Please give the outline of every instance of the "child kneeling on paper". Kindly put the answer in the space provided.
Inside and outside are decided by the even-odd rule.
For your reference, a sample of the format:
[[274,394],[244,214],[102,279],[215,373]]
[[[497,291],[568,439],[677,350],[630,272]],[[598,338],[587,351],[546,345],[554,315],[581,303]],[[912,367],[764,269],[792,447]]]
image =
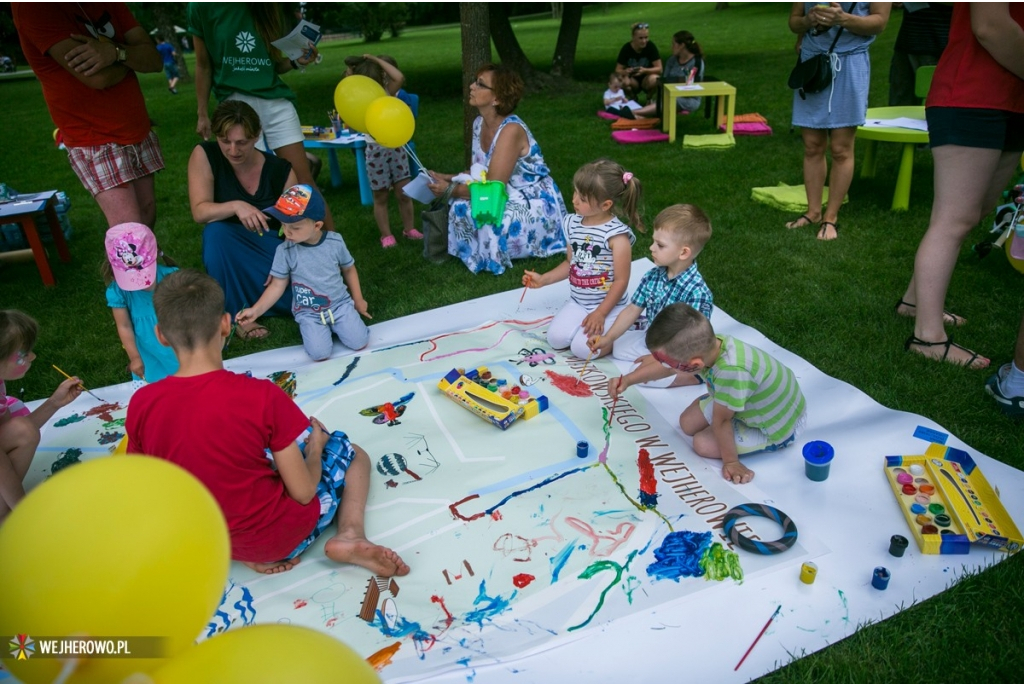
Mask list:
[[[162,343],[173,348],[180,364],[175,374],[138,390],[130,401],[127,414],[128,451],[156,456],[180,465],[199,479],[212,493],[227,520],[232,546],[232,558],[263,574],[290,570],[298,561],[298,557],[337,516],[338,532],[326,542],[325,554],[334,561],[357,564],[380,576],[406,575],[410,569],[394,551],[367,541],[364,529],[364,511],[369,486],[370,462],[364,450],[344,439],[336,454],[324,449],[329,437],[319,420],[305,416],[296,404],[273,382],[224,370],[221,351],[231,329],[230,315],[224,312],[224,292],[213,278],[189,269],[170,274],[157,285],[153,299],[158,321],[155,332]],[[295,441],[309,429],[310,434],[304,455]],[[273,465],[264,452],[267,448],[273,455]]]
[[[665,308],[648,329],[646,341],[655,360],[678,373],[696,373],[703,370],[709,392],[693,402],[680,416],[680,427],[686,435],[693,437],[693,449],[699,456],[723,460],[723,478],[734,483],[748,483],[754,478],[754,472],[739,462],[739,457],[761,452],[772,452],[790,446],[806,424],[806,402],[792,370],[762,350],[730,336],[716,336],[709,319],[687,304],[678,303]],[[649,367],[642,366],[636,371],[609,382],[609,394],[614,399],[630,385],[648,380]]]
[[358,275],[352,258],[340,233],[322,230],[326,206],[318,190],[308,185],[291,186],[265,213],[280,221],[286,239],[277,247],[270,272],[271,282],[255,305],[240,311],[236,318],[237,324],[244,325],[255,321],[281,298],[290,282],[293,296],[292,311],[299,326],[305,351],[315,362],[330,358],[333,345],[332,330],[345,346],[357,351],[367,345],[369,332],[359,315],[369,318],[367,302],[362,297]]
[[595,336],[588,341],[589,348],[598,355],[606,354],[610,348],[615,359],[651,366],[652,377],[645,385],[652,387],[669,387],[698,384],[701,380],[692,374],[677,374],[655,361],[644,343],[645,330],[633,330],[642,313],[646,318],[645,325],[654,320],[665,307],[678,302],[689,304],[710,319],[713,309],[713,296],[696,266],[696,259],[712,235],[711,221],[702,210],[691,204],[676,204],[665,209],[655,218],[650,257],[656,266],[643,276],[629,304],[619,313],[610,329],[603,336]]

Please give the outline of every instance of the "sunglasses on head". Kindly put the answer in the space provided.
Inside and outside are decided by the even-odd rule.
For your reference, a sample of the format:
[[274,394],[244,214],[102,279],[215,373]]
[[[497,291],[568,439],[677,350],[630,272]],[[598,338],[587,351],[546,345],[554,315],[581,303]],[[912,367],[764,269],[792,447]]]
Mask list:
[[648,29],[650,24],[646,23],[635,23],[632,27],[633,31],[640,29]]

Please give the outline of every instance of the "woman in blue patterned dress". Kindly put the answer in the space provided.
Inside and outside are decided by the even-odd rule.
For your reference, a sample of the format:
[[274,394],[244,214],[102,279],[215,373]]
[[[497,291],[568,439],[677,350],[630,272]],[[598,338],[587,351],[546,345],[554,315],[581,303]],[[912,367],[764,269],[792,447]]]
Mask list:
[[[805,214],[785,225],[788,229],[820,224],[817,237],[823,241],[838,238],[838,211],[851,183],[854,169],[854,140],[857,127],[865,122],[870,74],[868,47],[887,24],[892,3],[829,3],[793,3],[789,24],[790,30],[801,36],[800,60],[827,53],[838,34],[832,61],[833,80],[831,86],[818,93],[804,96],[794,90],[792,125],[801,127],[804,146],[803,172],[808,208]],[[829,180],[829,201],[823,212],[822,201],[824,183],[827,175]],[[831,150],[832,168],[828,175],[825,152]]]
[[[471,214],[468,186],[454,186],[449,214],[448,252],[459,258],[474,274],[485,270],[499,275],[510,267],[512,259],[527,257],[544,257],[562,253],[567,249],[560,222],[567,212],[563,198],[544,160],[539,146],[524,122],[512,114],[522,95],[523,83],[519,75],[504,66],[488,64],[480,69],[470,87],[469,104],[476,107],[480,113],[473,126],[472,162],[487,167],[487,181],[504,181],[509,197],[501,224],[477,226]],[[452,183],[453,175],[428,171],[434,182],[429,186],[436,196],[441,196]]]

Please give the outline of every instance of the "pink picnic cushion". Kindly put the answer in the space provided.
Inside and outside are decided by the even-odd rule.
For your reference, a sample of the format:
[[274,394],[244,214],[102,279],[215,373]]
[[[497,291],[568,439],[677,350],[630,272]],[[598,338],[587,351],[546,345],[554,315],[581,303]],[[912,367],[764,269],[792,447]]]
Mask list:
[[596,113],[600,118],[613,121],[617,120],[619,117],[616,115],[606,111],[600,110]]
[[[772,135],[773,131],[767,124],[759,122],[735,122],[733,131],[734,135],[747,135],[751,136],[764,135]],[[719,130],[726,131],[726,124],[719,125]]]
[[643,143],[666,142],[669,140],[669,135],[660,131],[654,130],[628,130],[624,131],[613,131],[611,135],[614,141],[621,144],[638,144]]

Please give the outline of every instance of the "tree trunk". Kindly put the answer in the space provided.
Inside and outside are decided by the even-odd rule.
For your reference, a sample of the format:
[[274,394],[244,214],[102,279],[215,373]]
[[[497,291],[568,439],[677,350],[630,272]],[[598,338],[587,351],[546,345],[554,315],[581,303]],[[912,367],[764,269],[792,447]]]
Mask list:
[[489,22],[491,37],[502,63],[518,73],[528,85],[534,82],[539,72],[534,68],[522,49],[515,35],[509,19],[508,6],[503,3],[489,3]]
[[495,6],[479,2],[461,2],[460,7],[462,62],[464,89],[464,135],[465,169],[469,169],[472,155],[472,125],[478,113],[476,109],[468,105],[468,85],[473,79],[478,69],[491,61],[491,45],[489,25],[489,7]]
[[563,6],[560,26],[552,62],[551,75],[571,79],[573,75],[575,54],[581,25],[583,4],[579,3],[565,3]]
[[176,61],[179,73],[180,83],[191,83],[192,79],[185,61],[183,51],[178,36],[175,32],[173,18],[167,7],[161,3],[154,3],[150,8],[159,33],[174,47],[176,54]]

